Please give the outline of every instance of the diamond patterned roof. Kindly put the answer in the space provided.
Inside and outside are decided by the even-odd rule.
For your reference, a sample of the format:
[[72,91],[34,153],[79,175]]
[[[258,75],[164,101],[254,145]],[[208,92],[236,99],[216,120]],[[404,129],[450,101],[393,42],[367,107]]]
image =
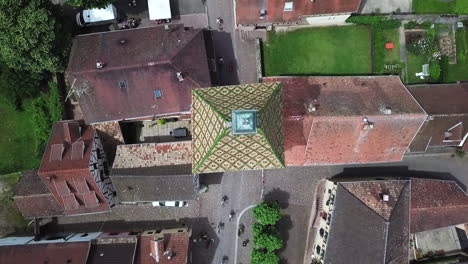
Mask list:
[[[224,171],[247,170],[284,167],[284,159],[283,138],[281,109],[282,109],[281,87],[280,82],[275,83],[253,84],[194,89],[192,93],[193,100],[192,125],[193,173],[220,172]],[[233,110],[257,110],[257,134],[233,135],[228,123],[232,121],[231,116]]]

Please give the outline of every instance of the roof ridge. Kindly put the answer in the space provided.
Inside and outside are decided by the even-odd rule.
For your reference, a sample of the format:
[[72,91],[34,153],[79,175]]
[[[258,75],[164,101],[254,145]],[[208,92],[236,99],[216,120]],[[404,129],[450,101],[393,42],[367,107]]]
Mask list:
[[[403,193],[403,191],[407,186],[409,183],[409,181],[406,181],[403,186],[399,193],[398,198],[395,203],[395,206],[393,208],[389,217],[389,222],[392,217],[395,210],[394,210],[396,205],[400,200],[401,197]],[[409,208],[408,209],[409,211]]]
[[283,167],[285,167],[285,163],[283,159],[281,159],[279,153],[277,153],[276,149],[273,147],[270,141],[266,135],[262,128],[258,128],[258,130],[264,139],[265,139],[273,154],[282,166]]
[[104,72],[108,72],[118,70],[122,70],[124,69],[129,70],[135,68],[148,67],[152,67],[157,65],[168,64],[172,64],[170,60],[161,60],[156,62],[152,61],[151,61],[146,64],[135,64],[120,66],[112,66],[114,67],[105,66],[101,69],[94,68],[89,70],[77,71],[70,71],[71,74],[78,74],[91,73]]
[[223,138],[229,133],[229,129],[228,128],[224,128],[223,130],[217,137],[213,143],[213,144],[202,159],[201,159],[192,171],[195,172],[202,166],[211,154],[219,142]]
[[381,218],[386,222],[387,222],[387,220],[373,209],[371,208],[359,198],[353,193],[344,186],[344,185],[340,183],[341,186],[350,194],[354,197],[361,203],[366,207],[369,209]]
[[[196,90],[203,90],[201,89],[192,89],[192,92],[195,93],[196,96],[210,107],[210,109],[216,113],[220,118],[227,122],[230,121],[220,112],[200,93]],[[218,87],[211,87],[214,88],[220,88]]]

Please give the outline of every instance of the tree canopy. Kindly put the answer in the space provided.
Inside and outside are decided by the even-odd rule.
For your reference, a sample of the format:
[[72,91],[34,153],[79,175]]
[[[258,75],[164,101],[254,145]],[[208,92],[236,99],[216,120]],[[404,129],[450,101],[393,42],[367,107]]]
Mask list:
[[[0,38],[0,61],[10,68],[18,70],[36,72],[42,72],[46,71],[53,72],[63,68],[64,51],[70,43],[64,43],[65,38],[62,37],[69,34],[60,31],[62,26],[55,20],[56,9],[49,0],[0,0]],[[60,35],[57,40],[57,35]]]
[[277,234],[273,233],[263,233],[253,237],[253,241],[254,243],[256,248],[263,248],[269,251],[274,251],[279,249],[283,247],[283,241],[279,238]]
[[274,225],[280,220],[281,216],[279,205],[275,202],[262,202],[255,207],[253,211],[254,216],[259,224],[264,225]]
[[72,5],[77,7],[81,7],[89,9],[94,8],[103,8],[114,2],[116,0],[65,0]]
[[279,262],[279,258],[274,252],[270,251],[261,250],[257,249],[253,249],[251,256],[251,260],[250,263],[253,264],[278,264]]
[[8,102],[14,106],[18,110],[22,110],[22,104],[24,99],[33,97],[39,94],[42,81],[44,76],[38,73],[33,73],[22,71],[15,70],[5,67],[0,67],[0,96],[6,98]]

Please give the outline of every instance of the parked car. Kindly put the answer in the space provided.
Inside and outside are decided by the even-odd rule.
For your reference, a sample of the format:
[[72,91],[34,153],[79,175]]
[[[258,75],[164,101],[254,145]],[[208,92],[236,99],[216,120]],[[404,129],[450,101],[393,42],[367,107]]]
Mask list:
[[183,201],[155,201],[157,202],[152,202],[152,205],[155,207],[184,207],[188,205],[187,202]]
[[82,11],[76,15],[76,21],[78,25],[82,27],[90,25],[100,25],[113,23],[117,21],[118,17],[118,13],[116,7],[111,4],[105,8],[101,8],[89,9]]

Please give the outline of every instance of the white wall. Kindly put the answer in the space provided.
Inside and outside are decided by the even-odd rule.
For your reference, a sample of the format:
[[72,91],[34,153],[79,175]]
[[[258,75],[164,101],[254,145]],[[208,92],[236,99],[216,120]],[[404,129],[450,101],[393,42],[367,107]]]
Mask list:
[[341,25],[348,24],[344,21],[351,15],[347,14],[344,14],[346,15],[341,15],[321,16],[316,16],[306,17],[305,19],[308,24],[315,26],[326,26],[337,25]]

